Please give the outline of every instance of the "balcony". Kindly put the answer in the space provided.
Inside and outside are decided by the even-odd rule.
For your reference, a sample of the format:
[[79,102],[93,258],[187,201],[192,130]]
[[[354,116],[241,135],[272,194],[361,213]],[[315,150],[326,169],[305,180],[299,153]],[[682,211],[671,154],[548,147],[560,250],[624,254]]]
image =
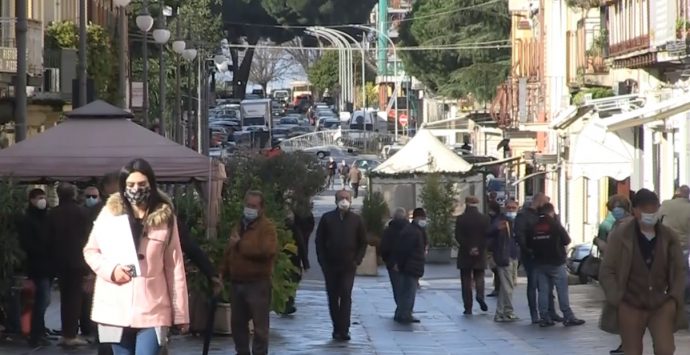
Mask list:
[[528,125],[542,122],[545,114],[545,84],[535,78],[509,78],[506,82],[497,88],[497,94],[491,106],[491,115],[500,128],[505,128],[514,129],[524,125]]
[[[16,18],[10,17],[0,17],[0,73],[17,73],[17,68],[16,29]],[[28,19],[27,46],[27,54],[28,74],[35,77],[43,75],[43,27],[40,21]]]

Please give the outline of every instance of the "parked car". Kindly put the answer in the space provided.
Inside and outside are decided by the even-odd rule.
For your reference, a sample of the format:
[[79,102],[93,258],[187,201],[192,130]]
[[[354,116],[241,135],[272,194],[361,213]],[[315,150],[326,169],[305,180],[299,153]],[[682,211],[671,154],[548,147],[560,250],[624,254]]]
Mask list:
[[292,127],[293,126],[299,126],[300,124],[299,120],[297,118],[289,117],[284,117],[279,120],[279,125],[284,126]]
[[580,283],[585,284],[589,282],[589,277],[581,272],[581,267],[584,260],[591,255],[593,246],[592,247],[592,243],[588,243],[584,244],[580,244],[573,246],[569,249],[567,258],[566,263],[567,268],[572,275],[578,276]]

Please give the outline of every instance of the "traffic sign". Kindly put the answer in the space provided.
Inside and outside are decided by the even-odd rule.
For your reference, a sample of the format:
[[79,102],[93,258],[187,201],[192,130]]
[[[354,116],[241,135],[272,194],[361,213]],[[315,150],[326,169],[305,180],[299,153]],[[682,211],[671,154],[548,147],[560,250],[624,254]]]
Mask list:
[[408,125],[408,116],[405,114],[401,114],[399,117],[399,122],[403,127]]

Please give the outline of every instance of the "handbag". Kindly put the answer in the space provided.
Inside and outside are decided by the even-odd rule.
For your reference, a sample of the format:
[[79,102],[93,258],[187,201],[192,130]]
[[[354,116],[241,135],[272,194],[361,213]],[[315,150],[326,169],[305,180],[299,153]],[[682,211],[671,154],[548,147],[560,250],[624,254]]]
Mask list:
[[591,250],[589,255],[584,258],[579,269],[579,273],[586,276],[598,281],[599,271],[601,264],[601,257],[600,259],[598,248],[596,257]]

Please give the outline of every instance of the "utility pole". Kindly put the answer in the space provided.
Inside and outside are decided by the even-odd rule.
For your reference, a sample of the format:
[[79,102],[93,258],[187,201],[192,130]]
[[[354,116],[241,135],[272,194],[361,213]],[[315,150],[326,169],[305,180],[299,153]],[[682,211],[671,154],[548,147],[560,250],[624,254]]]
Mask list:
[[79,50],[78,65],[79,87],[78,106],[80,107],[87,104],[87,5],[86,0],[80,0],[79,7],[80,5],[79,14]]
[[[160,113],[159,124],[159,130],[161,135],[165,137],[166,135],[166,126],[165,122],[166,110],[166,73],[164,64],[165,48],[165,43],[160,44],[159,69],[159,109]],[[163,0],[159,0],[160,2],[160,8],[159,15],[160,27],[164,29],[166,24],[166,19],[164,13],[164,4]]]
[[[182,138],[183,137],[182,133],[183,131],[181,127],[182,120],[181,117],[181,93],[180,64],[180,55],[178,52],[175,56],[176,67],[175,74],[175,79],[176,83],[175,90],[175,103],[173,107],[173,114],[174,130],[175,134],[174,135],[175,141],[179,143],[183,143]],[[175,26],[176,34],[175,39],[179,41],[181,37],[180,14],[179,6],[176,11]]]
[[17,23],[15,29],[17,56],[17,66],[15,86],[15,142],[19,142],[26,139],[27,131],[27,76],[28,72],[27,57],[27,33],[28,29],[27,10],[27,5],[26,0],[16,0],[16,9]]
[[[142,31],[143,35],[142,46],[143,68],[143,94],[142,92],[143,100],[143,114],[144,126],[149,129],[149,106],[148,83],[148,31]],[[148,8],[148,0],[143,0],[142,11],[142,15],[149,15]]]
[[118,10],[118,26],[119,32],[118,55],[118,61],[119,65],[118,72],[118,88],[120,99],[120,107],[123,109],[127,109],[128,105],[127,94],[127,57],[126,55],[128,39],[128,23],[126,7],[120,7]]

